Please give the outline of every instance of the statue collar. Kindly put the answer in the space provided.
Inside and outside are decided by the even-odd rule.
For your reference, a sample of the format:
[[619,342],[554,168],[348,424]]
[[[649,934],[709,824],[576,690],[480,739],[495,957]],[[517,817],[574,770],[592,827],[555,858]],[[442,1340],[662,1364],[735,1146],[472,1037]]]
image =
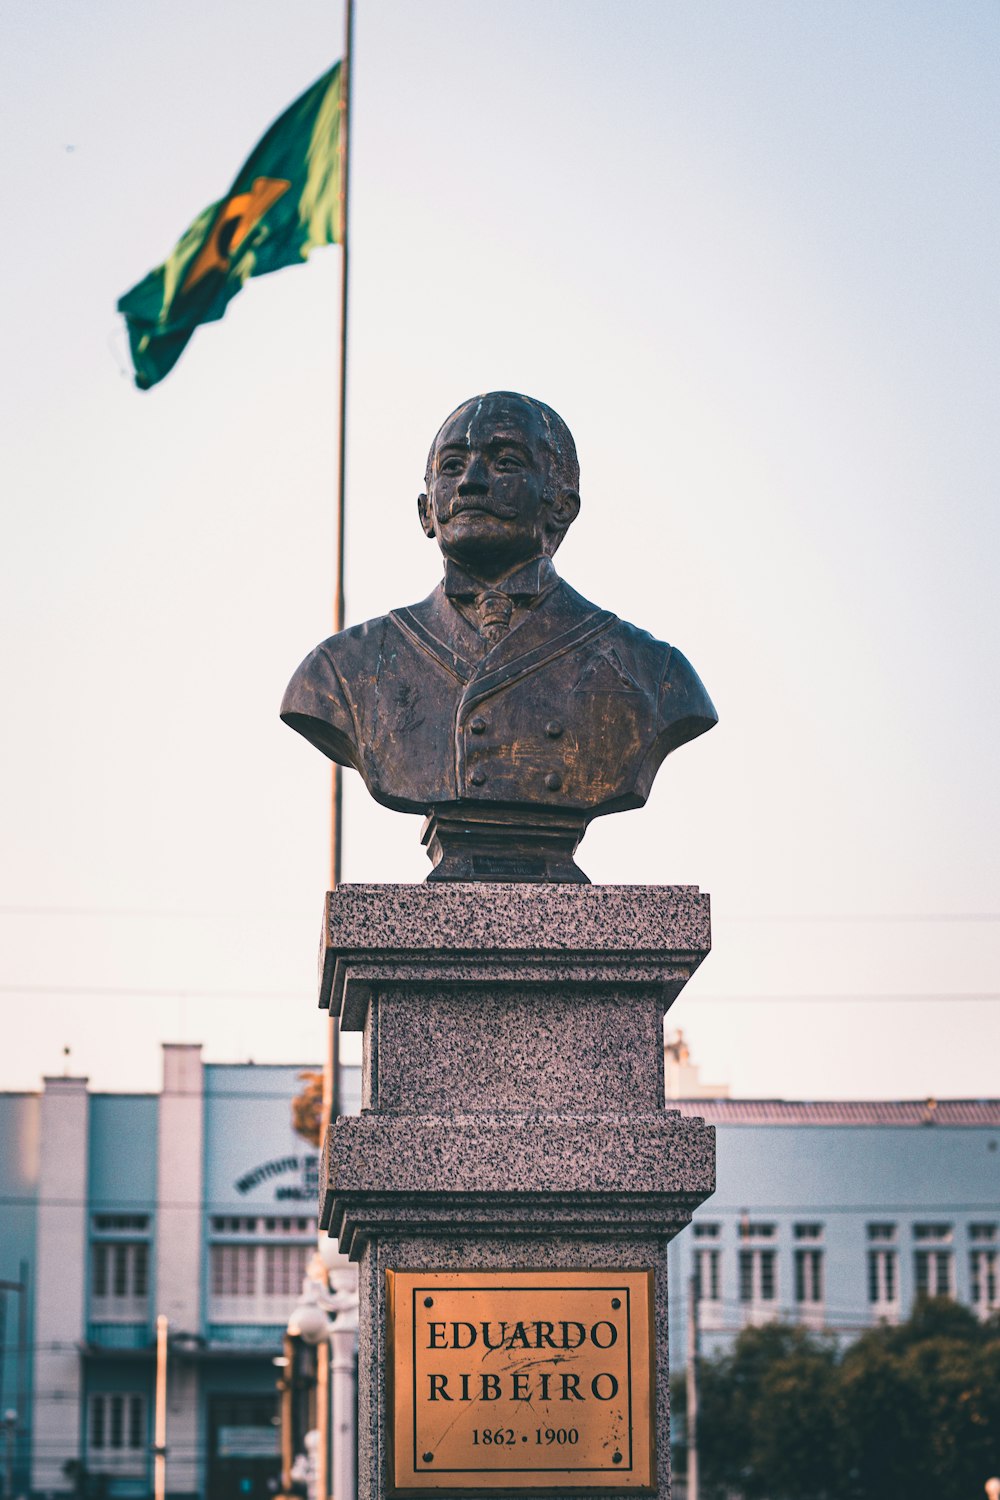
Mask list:
[[523,564],[499,581],[489,584],[476,578],[459,564],[446,558],[443,585],[445,594],[450,598],[474,598],[484,592],[494,591],[525,599],[534,599],[550,590],[559,580],[550,558],[543,555]]

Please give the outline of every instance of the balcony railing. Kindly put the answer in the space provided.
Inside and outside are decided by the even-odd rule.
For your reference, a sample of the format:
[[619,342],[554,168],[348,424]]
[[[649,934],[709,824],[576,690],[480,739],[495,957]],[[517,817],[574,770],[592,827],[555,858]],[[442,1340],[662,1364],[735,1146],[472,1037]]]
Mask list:
[[229,1344],[237,1347],[272,1348],[276,1354],[281,1352],[286,1323],[213,1323],[208,1324],[208,1343],[213,1344]]
[[147,1323],[100,1322],[92,1321],[87,1324],[87,1335],[88,1343],[99,1348],[127,1350],[135,1350],[151,1348],[154,1341],[152,1330]]

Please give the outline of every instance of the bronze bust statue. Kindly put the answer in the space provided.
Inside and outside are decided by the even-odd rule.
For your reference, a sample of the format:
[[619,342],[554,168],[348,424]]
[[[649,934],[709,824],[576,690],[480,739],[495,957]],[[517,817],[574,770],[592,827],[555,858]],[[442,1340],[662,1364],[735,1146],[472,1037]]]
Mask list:
[[717,723],[715,709],[694,669],[679,651],[585,600],[557,575],[551,558],[579,510],[579,468],[573,439],[563,419],[541,402],[512,392],[494,392],[468,400],[448,417],[433,441],[418,507],[422,527],[444,554],[444,578],[426,600],[336,634],[315,649],[292,676],[280,716],[334,761],[358,769],[372,797],[393,810],[427,813],[423,837],[434,865],[430,880],[587,881],[572,856],[590,818],[643,805],[664,756]]

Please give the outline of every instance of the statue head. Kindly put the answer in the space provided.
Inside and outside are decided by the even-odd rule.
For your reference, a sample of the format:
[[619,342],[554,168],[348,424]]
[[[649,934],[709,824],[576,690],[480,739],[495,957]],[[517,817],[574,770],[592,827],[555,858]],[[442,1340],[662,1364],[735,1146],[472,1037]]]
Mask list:
[[573,436],[559,415],[538,400],[502,390],[471,398],[454,411],[438,431],[428,457],[424,492],[417,498],[420,520],[426,536],[435,538],[445,556],[461,563],[485,579],[495,578],[540,554],[552,555],[579,511],[579,468]]

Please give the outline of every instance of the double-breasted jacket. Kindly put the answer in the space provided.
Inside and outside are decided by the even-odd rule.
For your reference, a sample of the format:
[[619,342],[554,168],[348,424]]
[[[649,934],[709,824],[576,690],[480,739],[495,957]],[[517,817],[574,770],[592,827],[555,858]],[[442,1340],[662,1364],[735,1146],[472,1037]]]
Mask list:
[[442,583],[424,601],[343,631],[320,644],[297,669],[285,694],[280,716],[333,760],[357,768],[374,798],[390,808],[414,813],[457,801],[545,807],[593,816],[644,804],[659,765],[669,752],[715,725],[716,712],[696,672],[681,652],[582,598],[545,563],[549,584],[521,610],[508,634],[490,649]]

